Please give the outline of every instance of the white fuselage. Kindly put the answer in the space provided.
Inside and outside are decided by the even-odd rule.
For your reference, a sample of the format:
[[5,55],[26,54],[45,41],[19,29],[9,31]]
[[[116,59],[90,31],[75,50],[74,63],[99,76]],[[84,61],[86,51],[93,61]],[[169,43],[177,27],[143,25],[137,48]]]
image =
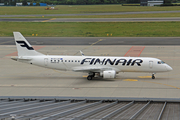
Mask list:
[[102,57],[96,56],[59,56],[47,55],[43,55],[41,56],[23,56],[23,58],[28,58],[32,59],[28,61],[20,60],[18,61],[24,62],[43,67],[54,69],[62,70],[66,71],[70,70],[82,72],[86,72],[86,69],[88,69],[87,72],[91,72],[91,68],[92,70],[92,72],[100,72],[104,70],[114,70],[117,72],[115,73],[122,72],[147,72],[154,73],[171,71],[172,69],[170,66],[160,60],[156,58],[142,57],[112,57],[100,56]]

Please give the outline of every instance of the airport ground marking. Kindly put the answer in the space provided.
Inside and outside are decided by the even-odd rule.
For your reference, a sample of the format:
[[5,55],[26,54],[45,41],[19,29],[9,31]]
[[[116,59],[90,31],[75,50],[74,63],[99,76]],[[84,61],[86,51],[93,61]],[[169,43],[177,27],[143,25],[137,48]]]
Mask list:
[[170,87],[177,89],[180,89],[179,87],[174,86],[166,84],[156,82],[146,81],[142,80],[144,81],[140,81],[143,82],[150,83],[162,85]]
[[42,21],[43,22],[47,22],[51,19]]
[[144,50],[145,46],[144,46],[140,52],[138,56],[139,57],[143,50]]
[[122,81],[134,81],[132,82],[137,81],[139,80],[136,79],[125,79]]
[[48,21],[56,20],[55,19],[57,18],[53,18]]
[[151,78],[153,76],[137,76],[140,78]]
[[124,56],[125,57],[133,47],[133,45]]
[[[106,39],[99,39],[99,40],[91,44],[91,45],[86,47],[81,50],[81,51],[87,49],[92,46],[98,43],[99,42],[103,41],[104,40]],[[75,56],[78,52],[79,54],[79,51],[74,54]]]
[[90,46],[92,46],[98,43],[98,42],[103,41],[103,39],[99,39],[99,40],[91,44]]
[[47,21],[55,20],[57,18],[54,18],[50,19],[42,21],[43,22],[49,22]]
[[143,50],[144,50],[145,46],[132,46],[124,56],[125,57],[130,57],[128,56],[133,57],[139,57]]

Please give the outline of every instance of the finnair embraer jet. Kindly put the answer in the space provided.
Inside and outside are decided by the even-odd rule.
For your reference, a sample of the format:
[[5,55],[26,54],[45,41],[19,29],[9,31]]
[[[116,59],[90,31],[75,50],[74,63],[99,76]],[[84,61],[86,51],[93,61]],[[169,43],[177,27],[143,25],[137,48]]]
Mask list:
[[20,32],[13,32],[17,49],[18,53],[18,55],[16,58],[12,58],[12,59],[17,61],[26,63],[43,67],[60,70],[69,71],[71,70],[77,72],[85,72],[89,74],[87,78],[89,80],[93,79],[92,78],[97,76],[105,78],[115,78],[117,73],[122,72],[145,72],[152,73],[152,79],[156,79],[155,78],[154,74],[160,72],[167,72],[173,70],[170,66],[159,59],[155,58],[141,57],[122,57],[92,56],[84,56],[82,53],[82,56],[65,56],[49,55],[45,55],[34,50],[33,48],[28,42],[22,35]]

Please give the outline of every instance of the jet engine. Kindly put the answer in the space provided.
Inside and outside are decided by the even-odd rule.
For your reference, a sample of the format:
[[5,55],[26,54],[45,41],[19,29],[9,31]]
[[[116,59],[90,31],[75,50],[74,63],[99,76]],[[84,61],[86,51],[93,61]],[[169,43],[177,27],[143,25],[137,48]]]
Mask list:
[[103,71],[103,78],[115,78],[116,74],[116,71],[112,70],[107,70],[109,71]]

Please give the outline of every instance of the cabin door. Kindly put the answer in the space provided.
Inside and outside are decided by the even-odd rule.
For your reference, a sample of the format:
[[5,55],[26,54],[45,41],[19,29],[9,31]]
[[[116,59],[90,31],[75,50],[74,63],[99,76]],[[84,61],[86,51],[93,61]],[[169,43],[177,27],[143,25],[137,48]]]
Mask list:
[[153,61],[149,61],[149,68],[152,69],[153,67]]
[[48,64],[48,58],[44,58],[44,65],[47,66]]

